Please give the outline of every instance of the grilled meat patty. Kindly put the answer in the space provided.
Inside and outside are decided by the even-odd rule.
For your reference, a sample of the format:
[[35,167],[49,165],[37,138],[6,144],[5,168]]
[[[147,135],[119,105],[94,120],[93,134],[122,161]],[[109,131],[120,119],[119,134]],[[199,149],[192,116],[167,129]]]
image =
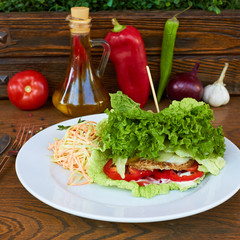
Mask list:
[[168,162],[158,162],[151,159],[151,160],[142,159],[138,159],[136,160],[127,162],[127,165],[139,170],[149,170],[153,171],[154,169],[167,170],[174,169],[172,170],[180,171],[185,170],[192,166],[195,160],[191,159],[185,163],[181,164],[172,163]]

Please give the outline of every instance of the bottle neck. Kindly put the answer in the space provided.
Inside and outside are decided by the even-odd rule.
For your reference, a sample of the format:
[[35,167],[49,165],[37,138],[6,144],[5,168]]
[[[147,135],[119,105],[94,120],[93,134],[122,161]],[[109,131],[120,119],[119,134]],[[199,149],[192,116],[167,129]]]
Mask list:
[[73,18],[70,16],[69,15],[66,19],[68,22],[69,20],[69,25],[71,34],[88,34],[90,33],[91,23],[91,18],[85,19],[84,20],[80,19]]

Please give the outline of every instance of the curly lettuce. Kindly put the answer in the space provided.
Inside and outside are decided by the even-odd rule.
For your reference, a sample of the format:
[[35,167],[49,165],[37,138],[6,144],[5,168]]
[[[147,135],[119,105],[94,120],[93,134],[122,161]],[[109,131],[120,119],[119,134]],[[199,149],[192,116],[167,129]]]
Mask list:
[[203,102],[199,102],[191,98],[185,98],[181,101],[173,101],[171,105],[158,113],[154,113],[142,110],[139,105],[133,101],[121,92],[115,94],[111,94],[111,102],[112,110],[107,110],[108,119],[101,122],[97,125],[98,134],[101,138],[104,151],[109,149],[113,157],[130,158],[136,155],[147,159],[159,157],[159,151],[168,151],[175,152],[184,151],[194,158],[203,159],[210,158],[223,157],[225,150],[224,136],[222,127],[218,127],[214,128],[212,124],[214,120],[213,112],[208,105]]

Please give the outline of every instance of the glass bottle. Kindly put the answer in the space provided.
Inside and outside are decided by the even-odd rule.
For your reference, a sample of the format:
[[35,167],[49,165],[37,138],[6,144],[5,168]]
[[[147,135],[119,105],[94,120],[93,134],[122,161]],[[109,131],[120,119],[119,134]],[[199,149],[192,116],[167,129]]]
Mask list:
[[[71,36],[71,52],[65,78],[60,85],[54,92],[52,98],[53,103],[56,108],[63,113],[68,116],[74,117],[88,115],[102,112],[110,105],[109,95],[103,86],[101,79],[105,69],[110,53],[110,46],[105,40],[91,40],[90,36],[91,18],[89,18],[89,9],[84,7],[75,7],[71,9],[71,15],[67,17],[69,24]],[[98,69],[95,71],[91,61],[91,48],[97,46],[103,46],[103,54]]]

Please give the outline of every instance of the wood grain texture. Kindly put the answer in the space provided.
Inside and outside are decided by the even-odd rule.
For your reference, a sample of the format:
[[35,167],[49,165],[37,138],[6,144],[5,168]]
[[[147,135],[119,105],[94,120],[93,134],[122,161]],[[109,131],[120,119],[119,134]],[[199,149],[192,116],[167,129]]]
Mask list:
[[[59,240],[66,239],[100,240],[98,239],[119,240],[139,240],[150,239],[157,240],[182,239],[186,240],[199,239],[215,239],[226,240],[231,239],[235,240],[239,239],[240,231],[240,191],[224,203],[208,211],[189,217],[168,221],[150,223],[128,224],[93,220],[75,216],[62,212],[43,203],[34,197],[23,187],[18,179],[15,171],[14,160],[12,160],[0,175],[0,239],[8,240],[13,239],[55,239]],[[0,100],[0,136],[4,133],[8,133],[13,138],[22,122],[31,123],[40,126],[50,125],[69,119],[53,107],[49,100],[41,109],[33,111],[22,111],[17,108],[7,100]],[[223,126],[225,136],[240,148],[240,127],[240,96],[232,96],[230,102],[225,106],[217,108],[213,108],[215,119],[214,126]],[[155,107],[151,98],[144,108],[155,111]],[[160,109],[165,108],[170,102],[165,98],[160,105]]]
[[[240,94],[240,10],[230,11],[226,10],[219,15],[203,11],[190,10],[178,17],[180,24],[177,35],[173,65],[173,73],[191,70],[197,60],[201,63],[198,75],[204,86],[217,80],[223,68],[225,62],[229,62],[230,66],[226,76],[225,82],[231,94]],[[69,30],[68,25],[65,19],[68,13],[64,12],[44,12],[40,13],[0,13],[0,26],[9,27],[14,44],[5,48],[0,49],[0,75],[8,75],[9,79],[14,73],[27,69],[32,69],[40,71],[47,77],[50,88],[50,94],[64,77],[65,70],[68,62],[69,50]],[[108,32],[112,29],[111,18],[116,17],[120,23],[135,26],[142,35],[146,48],[148,63],[150,67],[155,87],[157,88],[160,75],[160,68],[159,70],[161,51],[161,46],[163,30],[166,20],[174,15],[177,11],[100,11],[102,12],[91,13],[92,21],[92,27],[91,36],[93,39],[98,38],[104,38]],[[103,80],[104,84],[109,92],[114,92],[119,89],[113,64],[109,61]],[[100,60],[101,53],[101,49],[92,49],[93,60],[96,66]],[[0,85],[0,98],[7,98],[6,85]]]

